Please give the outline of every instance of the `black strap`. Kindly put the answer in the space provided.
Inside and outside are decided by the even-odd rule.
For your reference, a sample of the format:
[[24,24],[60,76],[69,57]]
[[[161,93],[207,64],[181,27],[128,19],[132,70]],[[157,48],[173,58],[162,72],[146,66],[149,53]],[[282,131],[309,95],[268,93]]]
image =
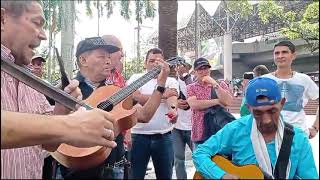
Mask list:
[[277,160],[274,172],[274,175],[275,179],[286,179],[287,166],[289,161],[289,157],[291,152],[291,147],[293,139],[294,133],[293,126],[285,122],[284,123],[285,127],[284,128],[284,132],[283,139],[279,154]]

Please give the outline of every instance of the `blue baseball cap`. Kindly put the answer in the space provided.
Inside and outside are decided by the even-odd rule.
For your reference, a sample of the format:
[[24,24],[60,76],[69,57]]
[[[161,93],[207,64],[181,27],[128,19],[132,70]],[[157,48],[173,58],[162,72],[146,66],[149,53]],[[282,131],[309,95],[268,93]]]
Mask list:
[[[255,107],[257,106],[272,105],[279,102],[281,99],[281,92],[276,81],[272,79],[265,77],[258,77],[249,81],[246,91],[245,96],[246,96],[247,104],[248,104]],[[257,100],[258,96],[263,96],[267,97],[267,100]]]

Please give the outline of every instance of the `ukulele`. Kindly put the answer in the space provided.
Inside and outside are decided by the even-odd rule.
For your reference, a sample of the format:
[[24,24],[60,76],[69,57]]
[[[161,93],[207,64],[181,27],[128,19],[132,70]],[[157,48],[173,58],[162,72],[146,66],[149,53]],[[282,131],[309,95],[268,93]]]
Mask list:
[[[132,99],[131,94],[155,77],[161,72],[161,66],[157,66],[129,85],[121,89],[119,87],[111,85],[98,88],[84,101],[80,101],[61,90],[46,83],[23,68],[13,63],[6,60],[1,60],[1,70],[2,70],[24,83],[42,93],[52,98],[63,105],[73,110],[76,110],[76,105],[80,105],[88,109],[92,109],[92,107],[96,107],[112,113],[116,119],[115,130],[115,138],[121,131],[129,129],[135,125],[137,121],[135,114],[137,109],[132,108]],[[79,148],[65,144],[61,144],[56,151],[51,154],[57,161],[66,167],[77,170],[86,169],[99,165],[108,157],[112,149],[106,147],[98,146],[87,148]],[[178,64],[178,61],[169,61],[170,66]]]
[[[216,163],[216,165],[220,167],[222,169],[227,173],[236,175],[237,176],[241,179],[264,179],[264,178],[268,179],[272,178],[271,176],[264,172],[256,165],[252,164],[240,166],[235,165],[225,157],[218,155],[214,155],[211,160]],[[199,173],[201,172],[195,172],[193,179],[206,179]]]

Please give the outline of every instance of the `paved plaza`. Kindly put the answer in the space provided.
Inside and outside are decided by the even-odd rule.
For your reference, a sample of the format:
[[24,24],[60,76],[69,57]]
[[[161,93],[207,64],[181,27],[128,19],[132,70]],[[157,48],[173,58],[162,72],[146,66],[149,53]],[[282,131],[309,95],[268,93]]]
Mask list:
[[[187,146],[186,148],[186,165],[188,177],[188,179],[192,179],[193,175],[195,171],[195,168],[192,161],[192,155],[190,150]],[[313,150],[314,157],[316,164],[318,172],[319,175],[319,134],[317,134],[317,136],[310,140],[311,145]],[[154,179],[156,178],[154,170],[152,163],[152,160],[150,160],[148,167],[152,167],[152,169],[148,171],[147,170],[147,174],[145,177],[145,179]],[[308,121],[307,122],[308,126],[311,126],[316,116],[310,115],[308,116],[307,117]],[[175,169],[174,171],[173,169],[173,174],[172,178],[175,179],[176,179]],[[239,117],[239,115],[235,113],[235,117]]]

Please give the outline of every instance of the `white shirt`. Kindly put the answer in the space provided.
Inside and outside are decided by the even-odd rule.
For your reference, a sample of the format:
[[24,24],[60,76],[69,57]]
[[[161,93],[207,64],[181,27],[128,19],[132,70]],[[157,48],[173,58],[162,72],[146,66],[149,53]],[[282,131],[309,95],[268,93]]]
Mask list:
[[[163,134],[168,132],[172,130],[173,129],[173,125],[169,120],[169,118],[164,114],[167,114],[169,109],[166,102],[161,102],[157,110],[154,115],[148,123],[138,123],[131,129],[131,133],[136,134]],[[156,88],[157,84],[157,79],[152,79],[139,89],[140,93],[144,95],[151,95]],[[179,89],[177,80],[173,78],[169,77],[168,77],[166,81],[165,87],[167,88],[171,88],[176,89],[179,93]],[[134,81],[141,77],[144,74],[133,74],[127,82],[127,85],[131,84]]]
[[[192,113],[191,109],[187,110],[185,110],[178,108],[178,117],[177,121],[174,126],[175,126],[176,129],[183,130],[190,130],[192,129],[192,125],[191,121]],[[187,97],[187,87],[186,83],[179,78],[178,81],[180,88],[181,92]]]
[[281,113],[283,116],[285,121],[293,125],[295,125],[301,128],[308,134],[309,134],[308,128],[306,124],[306,115],[304,109],[305,105],[307,104],[309,99],[316,100],[319,96],[319,88],[316,84],[308,75],[296,72],[292,78],[286,79],[281,79],[276,77],[272,74],[267,74],[263,76],[273,79],[277,82],[280,89],[282,97],[286,98],[285,104]]

